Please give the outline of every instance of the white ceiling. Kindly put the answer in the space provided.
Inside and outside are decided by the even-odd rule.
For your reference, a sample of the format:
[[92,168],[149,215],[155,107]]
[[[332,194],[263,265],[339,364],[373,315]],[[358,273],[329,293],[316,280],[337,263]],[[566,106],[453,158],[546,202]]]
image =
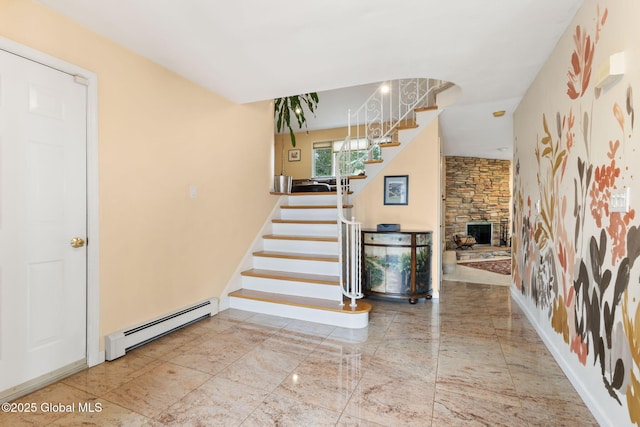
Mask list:
[[[320,93],[317,128],[322,122],[322,109],[345,95],[333,90],[408,77],[429,77],[453,82],[461,88],[463,94],[454,104],[445,108],[440,118],[445,154],[508,159],[512,157],[512,113],[584,0],[243,0],[120,0],[98,1],[76,0],[38,0],[43,4],[146,57],[238,103],[250,102],[315,91]],[[497,110],[507,110],[506,116],[496,119],[490,114]]]

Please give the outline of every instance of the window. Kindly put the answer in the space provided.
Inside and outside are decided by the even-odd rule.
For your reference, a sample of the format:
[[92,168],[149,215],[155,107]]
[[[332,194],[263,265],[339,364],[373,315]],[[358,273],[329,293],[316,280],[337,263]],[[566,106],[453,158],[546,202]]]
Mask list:
[[319,142],[313,143],[313,152],[312,177],[321,177],[334,176],[333,159],[333,143],[329,141],[325,142]]
[[[336,175],[336,166],[338,153],[344,142],[344,140],[317,142],[313,143],[313,154],[312,177],[327,177]],[[352,150],[349,161],[353,175],[363,174],[365,165],[364,162],[368,158],[367,151],[367,142],[364,137],[359,139],[351,140],[351,146]],[[377,144],[372,151],[372,159],[376,160],[381,159],[381,149]]]

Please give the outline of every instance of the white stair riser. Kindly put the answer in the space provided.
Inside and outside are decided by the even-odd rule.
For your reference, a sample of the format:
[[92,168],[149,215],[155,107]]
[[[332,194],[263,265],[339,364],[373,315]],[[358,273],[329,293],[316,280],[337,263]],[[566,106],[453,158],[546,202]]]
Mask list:
[[365,328],[368,323],[368,313],[348,314],[344,313],[313,309],[283,304],[279,304],[242,298],[230,297],[229,299],[230,307],[247,311],[273,315],[289,318],[331,325],[351,329],[356,329]]
[[288,295],[325,299],[339,301],[341,300],[341,291],[339,286],[333,285],[316,284],[312,283],[263,278],[262,277],[242,276],[242,285],[244,289]]
[[305,260],[285,258],[266,257],[260,256],[253,256],[253,267],[256,269],[261,269],[292,272],[313,274],[330,275],[338,276],[340,273],[338,262],[325,261]]
[[337,208],[308,209],[286,209],[281,209],[281,219],[288,220],[335,220],[337,217]]
[[300,206],[311,205],[315,206],[320,205],[336,205],[336,194],[328,194],[326,195],[297,196],[288,196],[286,204],[291,205]]
[[299,240],[263,239],[263,247],[265,251],[269,251],[292,252],[306,254],[329,254],[338,255],[338,242],[326,242]]
[[302,224],[280,223],[273,223],[272,228],[273,234],[284,235],[292,235],[315,236],[336,237],[338,233],[338,228],[336,224]]

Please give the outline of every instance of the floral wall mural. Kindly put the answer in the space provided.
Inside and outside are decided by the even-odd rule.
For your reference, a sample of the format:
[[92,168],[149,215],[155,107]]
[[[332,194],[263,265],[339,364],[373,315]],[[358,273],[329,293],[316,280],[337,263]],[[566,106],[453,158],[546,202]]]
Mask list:
[[[557,354],[571,354],[562,361],[593,395],[600,417],[605,416],[616,425],[640,425],[640,220],[636,211],[640,197],[635,188],[640,187],[634,173],[640,169],[640,145],[634,127],[634,84],[640,84],[640,71],[631,71],[611,88],[601,89],[595,87],[596,65],[609,57],[617,46],[640,42],[638,37],[620,30],[620,26],[631,21],[629,13],[640,19],[638,7],[630,1],[587,1],[547,64],[526,95],[514,118],[515,130],[513,232],[513,280],[516,291],[525,303],[525,309],[543,324],[557,349]],[[631,195],[629,211],[615,212],[612,205],[612,196],[628,189]],[[639,48],[635,47],[625,52],[628,64]]]

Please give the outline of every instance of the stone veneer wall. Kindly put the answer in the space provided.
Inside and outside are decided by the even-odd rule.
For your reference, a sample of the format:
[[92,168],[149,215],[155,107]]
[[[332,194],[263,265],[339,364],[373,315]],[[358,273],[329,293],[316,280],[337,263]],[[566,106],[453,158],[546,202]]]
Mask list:
[[452,241],[453,234],[466,234],[466,222],[488,221],[493,223],[492,245],[500,247],[501,239],[501,221],[507,220],[508,238],[506,242],[510,243],[511,227],[510,213],[511,193],[510,189],[511,175],[511,161],[505,160],[450,156],[445,158],[446,179],[445,184],[445,207],[444,218],[445,222],[444,247],[448,249],[454,249],[455,245]]

